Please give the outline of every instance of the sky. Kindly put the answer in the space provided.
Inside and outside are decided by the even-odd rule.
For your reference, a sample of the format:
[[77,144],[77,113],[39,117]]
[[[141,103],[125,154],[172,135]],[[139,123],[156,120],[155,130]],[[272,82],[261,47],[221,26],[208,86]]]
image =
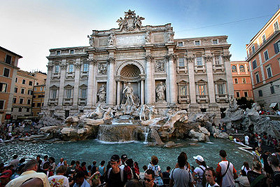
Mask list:
[[46,57],[49,55],[49,49],[53,48],[83,46],[88,46],[89,42],[87,36],[91,34],[92,30],[105,30],[118,27],[117,21],[120,17],[124,17],[124,13],[130,9],[135,11],[136,14],[145,18],[142,22],[142,25],[163,25],[170,22],[175,34],[174,39],[183,38],[228,35],[228,43],[231,43],[230,51],[232,55],[231,61],[241,61],[245,60],[246,54],[245,46],[249,43],[251,38],[257,33],[274,14],[280,6],[280,0],[176,0],[1,0],[0,13],[0,46],[12,51],[24,57],[19,60],[19,68],[26,71],[38,71],[47,72],[47,66],[48,61]]

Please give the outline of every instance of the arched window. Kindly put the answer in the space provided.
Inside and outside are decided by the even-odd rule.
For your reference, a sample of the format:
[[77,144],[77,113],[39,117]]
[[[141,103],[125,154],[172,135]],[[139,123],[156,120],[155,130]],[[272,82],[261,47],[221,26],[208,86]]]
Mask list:
[[232,72],[237,72],[237,69],[235,65],[233,65],[232,68]]

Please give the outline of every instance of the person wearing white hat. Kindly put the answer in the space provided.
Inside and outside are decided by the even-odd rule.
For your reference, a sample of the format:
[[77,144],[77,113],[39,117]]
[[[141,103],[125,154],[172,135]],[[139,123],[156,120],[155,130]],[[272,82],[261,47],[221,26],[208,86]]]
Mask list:
[[203,181],[205,170],[207,167],[203,157],[200,155],[198,155],[193,157],[194,158],[196,162],[199,166],[194,169],[193,176],[195,182],[193,183],[197,186],[195,187],[204,187],[206,182],[204,179]]

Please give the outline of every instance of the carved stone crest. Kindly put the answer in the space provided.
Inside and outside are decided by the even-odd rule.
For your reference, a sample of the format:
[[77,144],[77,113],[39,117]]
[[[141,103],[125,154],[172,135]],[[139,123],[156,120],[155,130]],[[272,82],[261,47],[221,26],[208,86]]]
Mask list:
[[133,31],[136,29],[140,29],[142,25],[142,20],[146,19],[142,17],[141,18],[138,14],[136,17],[135,11],[131,11],[129,8],[128,12],[125,12],[125,16],[124,18],[120,17],[116,22],[118,23],[119,27],[120,30]]

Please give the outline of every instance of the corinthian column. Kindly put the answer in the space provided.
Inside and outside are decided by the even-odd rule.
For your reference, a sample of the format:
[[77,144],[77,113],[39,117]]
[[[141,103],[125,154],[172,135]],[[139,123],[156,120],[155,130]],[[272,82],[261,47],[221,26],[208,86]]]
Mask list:
[[66,70],[67,66],[66,63],[66,59],[63,59],[62,61],[62,65],[60,66],[61,70],[60,82],[59,93],[58,102],[58,106],[62,106],[63,101],[64,97],[64,93],[65,79]]
[[77,60],[76,58],[75,69],[75,81],[74,86],[73,101],[73,106],[77,106],[78,104],[79,92],[79,88],[80,72],[81,65],[80,62],[80,58],[78,58]]
[[116,95],[114,90],[115,86],[114,74],[115,70],[115,58],[111,57],[109,57],[108,61],[109,65],[109,69],[108,69],[109,71],[107,72],[108,77],[107,81],[106,102],[109,106],[113,106],[115,103],[115,99]]
[[145,98],[146,104],[152,104],[153,102],[152,98],[154,94],[152,93],[154,93],[154,89],[152,85],[152,65],[151,65],[153,57],[148,53],[148,55],[146,57],[146,74],[145,91]]
[[193,57],[189,57],[187,58],[186,58],[188,62],[188,66],[189,82],[189,87],[190,99],[190,103],[192,104],[196,104],[196,90],[195,85],[194,70],[194,59]]
[[231,70],[230,59],[231,55],[229,54],[225,54],[227,55],[223,55],[223,59],[225,68],[226,76],[227,86],[228,90],[229,98],[234,97],[233,82]]
[[87,90],[88,88],[87,95],[87,106],[92,107],[93,105],[93,88],[94,80],[93,82],[94,76],[94,65],[96,62],[93,58],[93,54],[90,54],[89,60],[88,58],[87,60],[89,63],[88,81],[88,86]]
[[45,90],[45,96],[44,100],[45,106],[49,106],[48,105],[50,94],[50,83],[52,74],[53,66],[52,61],[49,61],[48,65],[47,66],[48,70],[46,83]]
[[213,74],[213,57],[211,56],[206,56],[205,58],[207,74],[208,90],[208,92],[210,103],[215,103],[215,94]]
[[176,100],[177,91],[176,86],[176,76],[175,71],[176,71],[174,63],[176,62],[177,56],[176,56],[172,53],[166,56],[166,57],[168,60],[168,69],[167,73],[168,81],[168,93],[169,93],[167,97],[167,102],[169,102],[171,104],[175,104],[177,103]]

